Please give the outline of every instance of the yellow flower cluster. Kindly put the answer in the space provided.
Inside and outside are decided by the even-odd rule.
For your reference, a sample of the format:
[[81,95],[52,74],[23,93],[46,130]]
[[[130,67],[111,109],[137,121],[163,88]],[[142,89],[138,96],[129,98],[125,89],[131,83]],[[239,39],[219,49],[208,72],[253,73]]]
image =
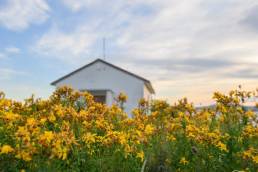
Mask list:
[[0,150],[1,150],[0,153],[1,154],[6,154],[11,153],[15,150],[9,145],[3,145]]
[[[123,110],[122,104],[127,100],[127,96],[121,92],[117,99],[117,104],[110,107],[93,101],[93,96],[86,92],[78,92],[68,87],[61,87],[55,91],[48,100],[35,99],[33,96],[23,102],[18,102],[6,99],[3,92],[0,96],[0,161],[5,163],[0,163],[0,169],[8,171],[11,167],[15,167],[32,171],[44,171],[66,169],[70,171],[104,171],[109,168],[113,171],[138,171],[143,168],[155,170],[162,167],[174,171],[192,171],[206,171],[209,167],[211,171],[229,171],[247,169],[253,170],[258,169],[258,115],[251,111],[245,111],[241,105],[241,101],[251,95],[247,92],[232,91],[228,96],[215,92],[214,97],[217,103],[214,108],[196,109],[185,98],[170,106],[166,101],[156,100],[150,103],[143,99],[139,100],[139,107],[132,111],[132,118],[128,117]],[[230,163],[235,164],[232,170]],[[94,170],[88,168],[96,168]]]

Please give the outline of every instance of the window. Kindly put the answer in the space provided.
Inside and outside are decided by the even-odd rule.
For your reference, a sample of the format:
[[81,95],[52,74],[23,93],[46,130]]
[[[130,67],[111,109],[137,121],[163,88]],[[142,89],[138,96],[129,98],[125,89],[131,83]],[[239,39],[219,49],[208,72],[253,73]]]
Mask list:
[[94,101],[100,103],[105,104],[106,102],[106,95],[93,95],[94,97]]
[[92,96],[93,94],[94,100],[94,101],[99,103],[106,104],[107,102],[107,92],[110,90],[99,90],[95,89],[97,90],[92,89],[86,90],[88,89],[83,89],[79,91],[86,91],[90,93]]

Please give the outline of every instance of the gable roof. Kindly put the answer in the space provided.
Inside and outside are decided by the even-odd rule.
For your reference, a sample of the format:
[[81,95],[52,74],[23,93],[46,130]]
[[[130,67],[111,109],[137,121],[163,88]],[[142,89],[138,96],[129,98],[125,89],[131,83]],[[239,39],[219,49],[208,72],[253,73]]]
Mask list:
[[76,73],[94,64],[98,62],[101,62],[109,66],[118,70],[134,77],[138,79],[143,81],[145,85],[150,92],[150,93],[155,94],[155,92],[150,81],[142,77],[132,73],[126,70],[112,64],[105,61],[101,59],[97,59],[92,62],[87,64],[68,74],[52,82],[51,85],[55,85],[59,82]]

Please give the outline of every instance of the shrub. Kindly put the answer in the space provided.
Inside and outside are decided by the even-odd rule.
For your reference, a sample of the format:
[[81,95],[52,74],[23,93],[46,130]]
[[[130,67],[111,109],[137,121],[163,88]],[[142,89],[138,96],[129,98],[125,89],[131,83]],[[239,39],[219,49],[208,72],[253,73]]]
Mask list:
[[133,117],[129,119],[121,107],[126,99],[125,95],[118,97],[117,104],[110,107],[93,101],[93,97],[87,92],[77,92],[68,87],[63,87],[56,90],[48,100],[35,99],[33,96],[23,102],[19,102],[5,98],[4,94],[0,92],[0,170],[5,171],[88,171],[92,172],[103,171],[125,172],[142,171],[156,172],[163,171],[258,171],[258,137],[257,116],[254,112],[243,109],[242,104],[245,99],[253,95],[249,92],[235,90],[226,95],[215,93],[214,98],[217,102],[215,108],[206,108],[197,110],[184,99],[173,105],[169,105],[166,101],[154,100],[149,107],[145,100],[140,100],[139,107],[133,110]]

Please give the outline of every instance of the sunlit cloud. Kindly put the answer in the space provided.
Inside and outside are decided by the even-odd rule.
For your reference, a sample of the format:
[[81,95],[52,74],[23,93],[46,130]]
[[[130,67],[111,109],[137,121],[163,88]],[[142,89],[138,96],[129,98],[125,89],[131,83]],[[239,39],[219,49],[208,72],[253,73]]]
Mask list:
[[11,30],[17,31],[26,29],[27,28],[32,24],[38,24],[42,23],[48,19],[49,15],[48,13],[50,9],[48,5],[45,1],[46,0],[8,0],[5,5],[0,7],[0,25],[2,25],[7,28]]

